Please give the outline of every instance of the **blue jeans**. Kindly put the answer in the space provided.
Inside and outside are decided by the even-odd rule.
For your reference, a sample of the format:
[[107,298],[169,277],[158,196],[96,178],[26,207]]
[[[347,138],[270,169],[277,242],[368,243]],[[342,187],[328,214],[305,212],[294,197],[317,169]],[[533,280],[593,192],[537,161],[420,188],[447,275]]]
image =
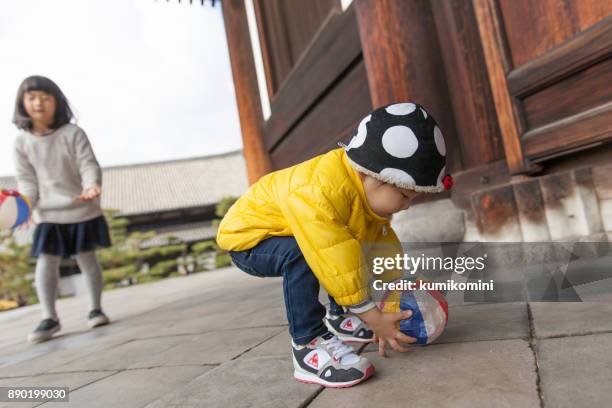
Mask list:
[[[295,343],[299,345],[306,345],[315,338],[327,332],[327,328],[322,321],[325,315],[325,308],[319,301],[319,282],[308,265],[294,237],[272,237],[261,242],[253,248],[245,251],[230,251],[229,253],[235,265],[244,272],[257,277],[283,277],[283,287],[286,310],[290,333]],[[343,308],[330,297],[330,312],[334,314],[343,314]]]

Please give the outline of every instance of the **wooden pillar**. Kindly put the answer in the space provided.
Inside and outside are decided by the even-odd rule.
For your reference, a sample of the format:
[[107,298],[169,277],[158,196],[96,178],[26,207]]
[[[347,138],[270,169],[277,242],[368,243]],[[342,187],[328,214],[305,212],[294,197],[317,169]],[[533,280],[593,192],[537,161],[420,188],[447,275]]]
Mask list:
[[464,0],[431,0],[432,8],[451,98],[459,143],[462,150],[464,164],[467,169],[495,162],[504,158],[504,148],[499,129],[495,107],[475,15],[471,2]]
[[355,8],[373,107],[401,101],[414,101],[426,107],[437,120],[443,132],[450,152],[447,168],[450,172],[461,169],[461,157],[456,137],[455,125],[437,35],[429,0],[355,0],[354,4]]
[[246,161],[249,183],[253,183],[272,170],[270,158],[264,146],[263,139],[263,117],[251,42],[244,0],[223,0],[222,5],[223,15],[234,84],[243,142],[243,153]]
[[494,0],[473,0],[474,8],[482,43],[485,58],[489,76],[499,124],[505,152],[506,161],[511,174],[515,175],[529,172],[531,168],[528,160],[524,155],[521,142],[521,135],[524,130],[520,119],[519,110],[514,97],[510,94],[506,76],[511,68],[511,64],[503,37],[500,18]]

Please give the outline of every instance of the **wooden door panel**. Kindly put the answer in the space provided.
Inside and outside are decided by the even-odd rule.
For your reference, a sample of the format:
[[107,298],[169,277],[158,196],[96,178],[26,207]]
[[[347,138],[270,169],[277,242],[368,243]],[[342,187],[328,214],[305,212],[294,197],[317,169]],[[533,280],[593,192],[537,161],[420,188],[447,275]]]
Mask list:
[[361,57],[361,45],[354,11],[351,7],[346,13],[334,13],[318,34],[315,40],[289,75],[271,105],[272,115],[264,125],[264,144],[267,150],[271,150],[301,118],[309,108],[326,90],[330,89],[347,68]]
[[260,42],[269,94],[272,100],[304,52],[312,42],[316,34],[321,28],[330,14],[338,9],[338,0],[293,0],[289,2],[285,0],[254,0]]
[[523,99],[522,104],[525,114],[526,129],[534,129],[548,124],[580,113],[606,103],[612,99],[612,86],[605,86],[605,84],[612,84],[612,59],[608,59],[602,62],[568,77],[542,90]]
[[282,141],[271,153],[272,164],[275,169],[287,167],[324,152],[336,148],[338,140],[345,140],[358,123],[371,109],[371,103],[365,67],[363,61],[358,61],[331,91],[325,95]]
[[573,0],[569,1],[559,0],[499,0],[499,5],[513,66],[517,67],[544,54],[548,51],[587,29],[612,13],[612,2],[605,0]]
[[512,174],[532,171],[531,163],[612,140],[612,89],[610,85],[612,78],[612,24],[611,7],[598,0],[589,2],[579,0],[567,1],[543,0],[535,2],[524,0],[473,0],[486,59],[509,168]]

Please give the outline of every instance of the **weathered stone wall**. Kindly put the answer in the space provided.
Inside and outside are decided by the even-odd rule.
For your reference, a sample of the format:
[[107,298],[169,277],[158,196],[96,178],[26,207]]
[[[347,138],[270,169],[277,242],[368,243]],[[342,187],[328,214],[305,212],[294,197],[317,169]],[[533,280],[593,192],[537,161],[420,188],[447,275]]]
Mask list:
[[494,242],[536,242],[578,240],[608,241],[612,236],[612,164],[591,168],[585,167],[509,183],[472,193],[470,211],[463,212],[455,207],[449,199],[417,205],[396,215],[392,224],[402,241],[421,242],[487,241]]

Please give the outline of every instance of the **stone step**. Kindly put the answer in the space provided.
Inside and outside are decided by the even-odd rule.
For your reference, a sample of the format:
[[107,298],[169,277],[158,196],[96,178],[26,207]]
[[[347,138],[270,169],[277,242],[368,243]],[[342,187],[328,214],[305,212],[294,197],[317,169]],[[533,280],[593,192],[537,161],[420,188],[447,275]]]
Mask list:
[[472,216],[468,217],[468,231],[475,237],[474,228],[482,241],[513,242],[532,242],[565,241],[579,237],[594,237],[612,228],[612,182],[609,176],[612,166],[604,166],[595,168],[581,168],[504,184],[473,193],[471,199]]
[[412,206],[406,210],[399,213],[395,214],[392,220],[392,226],[399,238],[403,242],[459,242],[463,240],[465,235],[465,216],[463,211],[455,207],[450,199],[443,199],[437,201],[419,204]]

